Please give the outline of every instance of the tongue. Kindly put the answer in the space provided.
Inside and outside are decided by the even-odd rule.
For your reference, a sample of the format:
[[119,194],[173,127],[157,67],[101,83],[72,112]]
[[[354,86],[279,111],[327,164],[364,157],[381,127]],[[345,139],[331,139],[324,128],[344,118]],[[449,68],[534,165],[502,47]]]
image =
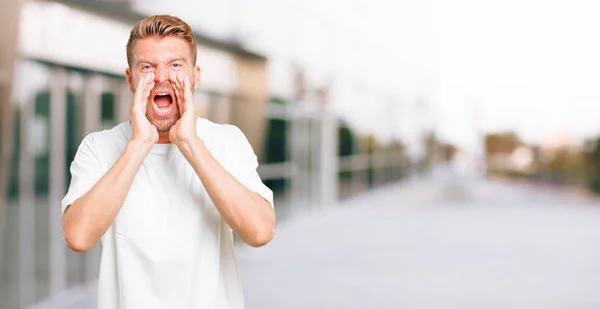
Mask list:
[[171,103],[171,101],[169,97],[167,96],[158,96],[160,97],[156,97],[155,100],[154,100],[157,105],[157,107],[162,108],[168,108]]

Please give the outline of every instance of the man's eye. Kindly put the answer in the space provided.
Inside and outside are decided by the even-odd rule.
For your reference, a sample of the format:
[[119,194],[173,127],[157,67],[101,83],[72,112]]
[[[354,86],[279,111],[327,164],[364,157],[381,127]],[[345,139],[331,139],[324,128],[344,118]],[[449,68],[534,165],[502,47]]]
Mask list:
[[142,68],[142,70],[148,70],[152,67],[149,65],[143,65]]
[[178,63],[171,64],[175,67],[180,67],[182,66]]

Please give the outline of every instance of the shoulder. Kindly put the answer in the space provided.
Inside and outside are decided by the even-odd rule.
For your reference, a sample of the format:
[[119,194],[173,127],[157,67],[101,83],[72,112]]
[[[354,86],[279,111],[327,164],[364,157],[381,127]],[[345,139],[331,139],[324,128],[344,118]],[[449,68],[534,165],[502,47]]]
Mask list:
[[202,118],[198,118],[197,125],[197,133],[198,137],[202,139],[205,144],[219,144],[224,146],[232,144],[245,143],[247,140],[245,135],[237,126],[229,124],[221,124],[215,123],[207,119]]
[[111,128],[98,131],[87,134],[83,139],[81,143],[80,148],[86,148],[90,150],[95,153],[109,151],[113,150],[117,150],[121,148],[122,144],[126,143],[128,139],[128,134],[127,127],[128,123],[121,123]]
[[244,160],[248,158],[255,158],[254,152],[247,138],[240,128],[234,125],[228,124],[218,124],[205,119],[199,118],[197,125],[197,134],[211,154],[222,164],[227,168],[236,162]]

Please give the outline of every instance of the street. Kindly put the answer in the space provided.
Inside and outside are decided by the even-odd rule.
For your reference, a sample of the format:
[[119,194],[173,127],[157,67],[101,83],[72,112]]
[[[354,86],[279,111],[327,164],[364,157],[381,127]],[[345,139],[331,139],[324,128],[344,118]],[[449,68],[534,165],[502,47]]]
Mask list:
[[[463,176],[443,170],[431,176],[387,185],[344,200],[337,205],[294,215],[278,222],[275,238],[267,246],[257,249],[238,243],[237,251],[248,309],[345,308],[413,308],[417,309],[444,308],[566,308],[600,308],[600,207],[600,202],[577,193],[558,188],[528,185]],[[43,302],[32,308],[95,308],[97,286],[94,281],[86,285],[72,288],[56,298]],[[72,256],[68,255],[70,268],[81,267]]]
[[304,214],[280,225],[272,242],[259,250],[241,245],[238,251],[248,309],[297,308],[600,308],[600,204],[593,200],[558,189],[519,185],[455,175],[445,172],[428,179],[392,185],[372,191],[328,209]]

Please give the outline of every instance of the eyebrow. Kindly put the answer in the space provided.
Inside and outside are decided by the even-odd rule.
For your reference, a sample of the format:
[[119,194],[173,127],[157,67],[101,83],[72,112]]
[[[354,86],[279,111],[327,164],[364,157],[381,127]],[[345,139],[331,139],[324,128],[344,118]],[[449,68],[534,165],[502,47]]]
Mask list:
[[[185,59],[182,57],[178,57],[171,59],[165,62],[168,63],[172,63],[178,61],[185,62]],[[138,64],[141,64],[145,63],[155,65],[157,64],[153,62],[148,60],[143,59],[139,59],[138,62]]]

